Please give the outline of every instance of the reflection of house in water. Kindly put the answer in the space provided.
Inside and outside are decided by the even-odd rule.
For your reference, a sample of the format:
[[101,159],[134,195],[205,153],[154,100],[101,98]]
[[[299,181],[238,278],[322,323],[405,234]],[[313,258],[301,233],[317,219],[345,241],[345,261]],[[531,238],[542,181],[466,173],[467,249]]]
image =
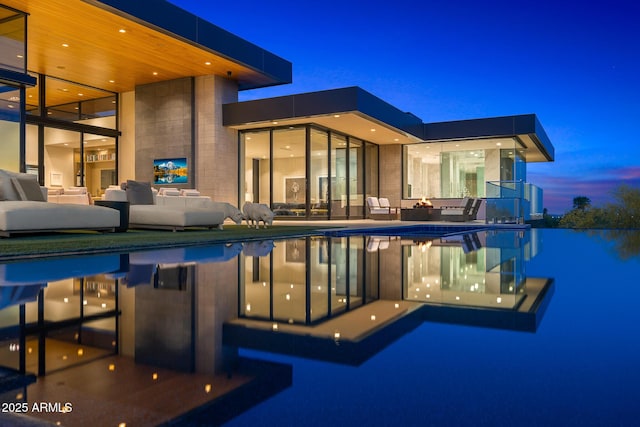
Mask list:
[[258,259],[245,257],[240,269],[240,302],[238,319],[226,322],[223,336],[225,344],[353,364],[360,364],[394,340],[426,320],[535,332],[552,293],[552,279],[526,278],[525,262],[537,253],[538,245],[535,231],[521,230],[486,231],[433,238],[383,236],[349,236],[299,239],[295,246],[297,252],[304,251],[305,261],[292,261],[288,253],[292,244],[276,245],[270,257]]
[[[222,422],[291,385],[293,371],[290,365],[252,360],[239,356],[239,348],[252,348],[357,366],[427,320],[535,332],[552,292],[552,280],[526,277],[525,262],[537,252],[536,232],[521,230],[451,235],[439,238],[344,235],[302,237],[290,240],[193,247],[45,261],[47,268],[34,268],[32,263],[0,265],[2,295],[10,305],[0,311],[0,363],[12,376],[9,388],[0,388],[18,402],[57,401],[62,396],[84,394],[88,400],[76,399],[74,405],[94,405],[97,412],[114,413],[114,423],[138,424],[142,418],[156,424],[174,420]],[[65,415],[65,425],[82,424],[82,410]],[[39,414],[43,418],[55,422],[56,414]],[[46,376],[48,381],[36,380],[29,373]],[[128,390],[126,395],[113,390]]]
[[[45,260],[48,269],[32,269],[29,263],[13,263],[0,266],[3,275],[0,290],[16,304],[0,310],[0,394],[5,402],[51,402],[72,398],[75,411],[63,415],[64,425],[87,425],[88,413],[101,413],[109,424],[156,425],[178,418],[185,423],[205,419],[209,423],[218,425],[292,384],[292,366],[243,358],[231,349],[223,349],[221,341],[222,322],[237,313],[237,256],[243,245],[238,244],[139,252],[68,259]],[[52,422],[60,421],[60,413],[30,414]],[[39,294],[36,302],[22,290],[36,289]],[[29,280],[42,282],[31,286]]]

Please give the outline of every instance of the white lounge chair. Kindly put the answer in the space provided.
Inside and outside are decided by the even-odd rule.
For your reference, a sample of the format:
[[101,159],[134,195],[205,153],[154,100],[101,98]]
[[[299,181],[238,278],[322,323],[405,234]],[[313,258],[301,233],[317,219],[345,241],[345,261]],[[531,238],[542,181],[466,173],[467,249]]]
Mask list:
[[45,193],[36,180],[35,175],[11,172],[0,169],[0,236],[7,237],[17,233],[30,233],[80,229],[84,230],[113,231],[120,225],[120,216],[118,211],[110,208],[88,205],[50,203],[46,201]]
[[383,220],[393,220],[398,218],[398,214],[399,210],[397,208],[391,207],[388,198],[379,198],[371,196],[367,198],[368,217],[372,219]]

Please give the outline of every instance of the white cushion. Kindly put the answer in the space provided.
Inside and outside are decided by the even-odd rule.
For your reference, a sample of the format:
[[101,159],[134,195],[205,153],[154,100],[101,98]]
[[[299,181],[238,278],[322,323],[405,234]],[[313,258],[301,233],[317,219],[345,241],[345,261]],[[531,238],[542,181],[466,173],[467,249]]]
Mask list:
[[181,190],[180,191],[180,195],[183,196],[199,196],[200,194],[200,192],[198,190],[194,189],[183,189]]
[[158,191],[158,195],[163,196],[180,196],[180,192],[181,191],[176,188],[170,188],[166,187],[168,188],[160,188]]
[[70,195],[80,195],[87,194],[87,188],[85,187],[71,187],[69,188],[64,190],[63,194]]
[[171,208],[154,205],[132,205],[130,208],[130,224],[141,227],[145,225],[156,226],[178,227],[199,226],[216,226],[224,223],[224,217],[223,213],[207,209],[189,209]]
[[390,207],[390,203],[388,199],[389,198],[379,198],[379,206],[383,208],[388,208]]
[[367,197],[367,203],[370,208],[379,208],[380,206],[379,202],[377,197]]
[[97,206],[60,204],[32,201],[5,201],[0,203],[0,230],[7,231],[53,230],[62,229],[111,228],[118,227],[120,223],[120,216],[118,210]]

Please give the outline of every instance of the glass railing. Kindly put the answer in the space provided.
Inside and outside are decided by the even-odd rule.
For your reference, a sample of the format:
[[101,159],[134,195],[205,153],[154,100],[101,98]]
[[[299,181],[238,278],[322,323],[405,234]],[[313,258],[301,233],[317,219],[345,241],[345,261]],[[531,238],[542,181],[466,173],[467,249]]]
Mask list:
[[526,220],[540,218],[542,217],[542,210],[543,190],[535,185],[521,181],[487,181],[486,198],[486,223],[522,223]]

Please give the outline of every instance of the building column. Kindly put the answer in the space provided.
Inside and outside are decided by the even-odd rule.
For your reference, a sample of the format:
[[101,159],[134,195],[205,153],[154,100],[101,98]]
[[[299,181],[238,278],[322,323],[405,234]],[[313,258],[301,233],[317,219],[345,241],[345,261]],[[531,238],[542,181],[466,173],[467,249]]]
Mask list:
[[219,76],[209,76],[195,77],[195,179],[197,187],[201,194],[210,196],[214,201],[227,202],[238,206],[238,158],[239,152],[237,131],[223,126],[222,121],[222,104],[238,102],[238,86],[236,81]]

